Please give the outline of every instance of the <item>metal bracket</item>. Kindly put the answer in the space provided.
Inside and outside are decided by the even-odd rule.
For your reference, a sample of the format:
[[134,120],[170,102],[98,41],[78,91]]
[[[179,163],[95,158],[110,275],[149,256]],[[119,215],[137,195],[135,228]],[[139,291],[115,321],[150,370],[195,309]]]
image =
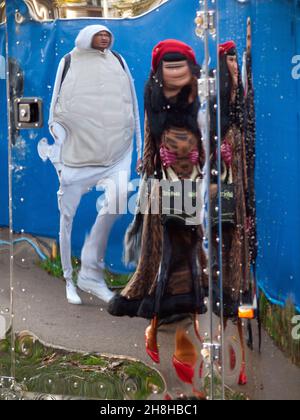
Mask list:
[[203,11],[199,11],[197,12],[197,16],[195,20],[196,26],[196,35],[202,39],[204,39],[204,35],[206,30],[208,30],[211,36],[215,37],[216,35],[216,13],[214,10],[210,10],[207,12]]
[[198,81],[198,93],[202,103],[210,97],[216,95],[216,77],[208,77],[208,78],[202,75]]
[[221,360],[221,344],[217,342],[205,342],[203,345],[203,349],[201,352],[202,355],[205,361],[205,363],[209,364],[212,360],[215,362]]
[[17,98],[14,102],[14,111],[15,125],[17,129],[21,129],[40,128],[43,126],[43,118],[42,99],[38,98]]

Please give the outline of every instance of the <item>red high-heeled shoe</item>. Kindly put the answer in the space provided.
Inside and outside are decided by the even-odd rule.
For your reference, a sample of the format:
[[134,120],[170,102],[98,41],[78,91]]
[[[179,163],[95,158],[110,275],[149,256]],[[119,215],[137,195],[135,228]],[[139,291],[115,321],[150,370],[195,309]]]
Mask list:
[[147,328],[145,332],[145,343],[146,351],[149,356],[155,363],[159,364],[160,360],[159,351],[157,343],[157,335],[158,321],[157,317],[156,317],[152,319],[151,323]]
[[197,351],[194,345],[183,329],[178,329],[176,333],[176,346],[175,353],[173,357],[173,365],[180,380],[184,382],[192,385],[195,373],[195,369],[198,357]]
[[207,399],[205,393],[201,391],[199,391],[194,387],[193,383],[195,372],[196,363],[192,365],[179,361],[174,355],[173,358],[173,365],[180,380],[184,382],[193,386],[192,390],[193,394],[193,396],[200,400],[205,400]]
[[248,381],[246,373],[246,363],[244,362],[243,361],[242,365],[238,383],[240,386],[244,386],[247,385]]
[[187,363],[182,362],[175,357],[175,354],[173,357],[173,365],[180,380],[188,384],[193,384],[193,382],[195,371],[195,365],[191,365]]
[[195,371],[197,363],[198,357],[198,353],[194,345],[187,335],[184,330],[178,329],[176,333],[176,349],[175,353],[173,357],[173,365],[177,374],[177,375],[182,382],[192,385],[193,395],[198,399],[202,400],[206,400],[206,396],[205,393],[197,390],[194,385],[194,381]]

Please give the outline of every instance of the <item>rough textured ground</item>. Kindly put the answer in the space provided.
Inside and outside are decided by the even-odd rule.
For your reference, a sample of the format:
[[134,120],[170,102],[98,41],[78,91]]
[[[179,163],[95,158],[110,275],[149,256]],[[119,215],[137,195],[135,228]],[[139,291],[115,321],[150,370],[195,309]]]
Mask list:
[[[51,277],[36,265],[37,257],[27,245],[17,245],[15,254],[13,275],[15,326],[16,331],[28,330],[38,336],[41,341],[56,347],[86,352],[95,352],[111,355],[120,355],[140,360],[153,366],[144,349],[144,331],[147,325],[147,321],[141,319],[117,318],[112,317],[107,313],[105,304],[98,300],[85,294],[81,294],[84,302],[84,306],[73,306],[66,303],[63,281]],[[248,368],[249,384],[245,387],[233,387],[238,391],[245,392],[251,399],[264,400],[281,400],[300,399],[300,370],[291,364],[273,344],[269,337],[264,335],[263,353],[259,355],[256,351],[248,353]],[[189,392],[189,387],[182,386],[177,379],[172,368],[171,359],[174,349],[174,335],[177,325],[162,326],[159,332],[159,342],[161,346],[161,364],[157,367],[164,377],[169,389]],[[1,246],[0,255],[0,310],[4,315],[9,306],[9,254],[7,248]],[[192,332],[191,321],[187,319],[179,324]],[[201,320],[203,333],[208,329],[208,316]],[[235,338],[236,332],[232,325],[227,333],[228,337]],[[232,382],[233,378],[226,377],[227,382]]]

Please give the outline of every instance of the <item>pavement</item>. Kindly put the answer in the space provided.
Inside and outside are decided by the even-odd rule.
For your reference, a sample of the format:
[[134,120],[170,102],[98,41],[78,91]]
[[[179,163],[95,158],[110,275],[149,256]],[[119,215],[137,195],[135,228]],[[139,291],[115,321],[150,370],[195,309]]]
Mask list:
[[[15,246],[14,264],[12,273],[14,293],[14,327],[16,332],[29,331],[38,337],[41,342],[54,347],[74,351],[96,353],[111,356],[119,356],[141,361],[158,370],[165,379],[167,388],[171,393],[190,392],[190,387],[182,384],[177,378],[171,364],[172,356],[174,352],[174,340],[176,328],[180,326],[186,329],[193,337],[191,320],[187,319],[177,324],[165,325],[160,328],[158,338],[160,346],[161,364],[156,366],[146,354],[144,346],[144,331],[148,324],[145,319],[115,318],[108,314],[106,310],[106,304],[91,296],[84,293],[80,293],[84,303],[81,307],[67,304],[65,297],[65,286],[63,281],[52,277],[38,267],[38,256],[26,243]],[[247,386],[241,387],[236,385],[238,371],[226,373],[226,382],[236,391],[245,393],[252,400],[300,400],[300,369],[295,366],[281,353],[268,336],[264,332],[263,337],[263,349],[261,355],[255,350],[247,353],[248,365],[248,376],[249,382]],[[0,313],[8,320],[7,311],[10,307],[9,287],[10,283],[9,256],[9,249],[4,246],[0,246]],[[226,333],[225,343],[237,343],[235,326],[230,325]],[[199,319],[203,335],[208,332],[209,319],[207,315]],[[238,354],[240,347],[236,344]]]

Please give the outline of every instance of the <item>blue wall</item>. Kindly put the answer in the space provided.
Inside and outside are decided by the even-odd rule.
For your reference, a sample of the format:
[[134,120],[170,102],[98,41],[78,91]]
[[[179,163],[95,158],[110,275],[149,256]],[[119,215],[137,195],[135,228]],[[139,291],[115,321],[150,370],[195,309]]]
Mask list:
[[[299,41],[300,11],[299,1],[293,0],[254,0],[243,4],[235,0],[219,0],[221,42],[232,38],[237,41],[241,57],[245,42],[246,17],[251,15],[254,25],[253,32],[254,80],[256,91],[257,121],[257,161],[256,184],[257,188],[259,243],[258,275],[260,283],[270,297],[282,301],[292,295],[300,307],[300,265],[299,252],[300,248],[299,169],[299,80],[292,80],[292,57],[300,53]],[[95,20],[60,21],[42,24],[28,21],[13,31],[13,13],[16,8],[26,15],[26,7],[21,0],[8,1],[10,45],[10,56],[16,57],[22,65],[25,75],[25,96],[42,96],[45,103],[45,119],[48,119],[48,110],[56,68],[61,57],[73,47],[75,38],[79,30]],[[37,143],[44,135],[50,139],[46,124],[43,130],[22,131],[13,152],[16,169],[14,173],[14,227],[17,232],[24,228],[25,232],[56,238],[58,230],[58,213],[56,199],[58,184],[55,172],[51,164],[41,162],[36,151]],[[111,20],[106,22],[116,35],[116,49],[126,58],[135,77],[142,114],[142,100],[144,83],[149,74],[151,51],[154,44],[164,38],[178,38],[191,44],[196,48],[200,62],[203,58],[201,44],[194,34],[194,16],[199,4],[198,0],[170,0],[167,4],[145,16],[134,20]],[[73,246],[74,253],[79,254],[84,238],[96,216],[95,202],[97,196],[93,193],[83,199],[74,227]],[[115,228],[109,245],[106,261],[115,271],[124,271],[121,261],[121,238],[130,220],[129,216],[123,218]],[[0,224],[6,224],[5,214],[0,209]],[[1,132],[0,152],[6,149]],[[1,175],[4,166],[1,159]],[[0,79],[0,90],[3,83]]]
[[245,44],[245,23],[247,15],[253,18],[253,63],[257,118],[257,158],[256,181],[259,243],[258,276],[261,286],[272,300],[283,302],[288,298],[294,299],[300,308],[300,207],[299,203],[300,161],[300,80],[292,79],[292,58],[300,53],[300,2],[295,0],[256,0],[244,5],[238,4],[236,0],[220,0],[219,5],[221,10],[220,33],[222,41],[231,38],[236,39],[241,53]]
[[[61,57],[74,47],[74,41],[80,29],[95,22],[90,19],[60,21],[42,24],[28,21],[15,29],[14,12],[18,8],[25,16],[27,12],[26,7],[20,0],[9,1],[7,9],[8,14],[10,45],[9,53],[21,63],[25,74],[25,96],[41,96],[45,101],[45,120],[48,120],[48,111],[56,70]],[[58,187],[57,176],[51,164],[42,162],[36,151],[38,141],[44,136],[50,138],[46,124],[43,130],[22,131],[13,152],[16,170],[13,176],[14,216],[14,231],[24,230],[29,233],[57,238],[59,224],[56,194]],[[202,50],[194,33],[194,24],[195,12],[198,4],[197,0],[190,2],[188,8],[186,0],[173,0],[156,10],[140,19],[130,20],[111,20],[102,22],[110,26],[116,37],[115,49],[124,55],[135,78],[143,121],[143,88],[150,71],[151,52],[154,44],[165,38],[180,38],[187,42],[191,42],[194,47]],[[74,225],[73,248],[74,253],[79,255],[84,238],[96,217],[96,194],[91,194],[84,198]],[[117,271],[124,271],[121,261],[122,248],[120,240],[131,218],[129,216],[123,218],[116,226],[112,235],[106,260],[107,264]],[[180,21],[182,25],[176,25]]]

